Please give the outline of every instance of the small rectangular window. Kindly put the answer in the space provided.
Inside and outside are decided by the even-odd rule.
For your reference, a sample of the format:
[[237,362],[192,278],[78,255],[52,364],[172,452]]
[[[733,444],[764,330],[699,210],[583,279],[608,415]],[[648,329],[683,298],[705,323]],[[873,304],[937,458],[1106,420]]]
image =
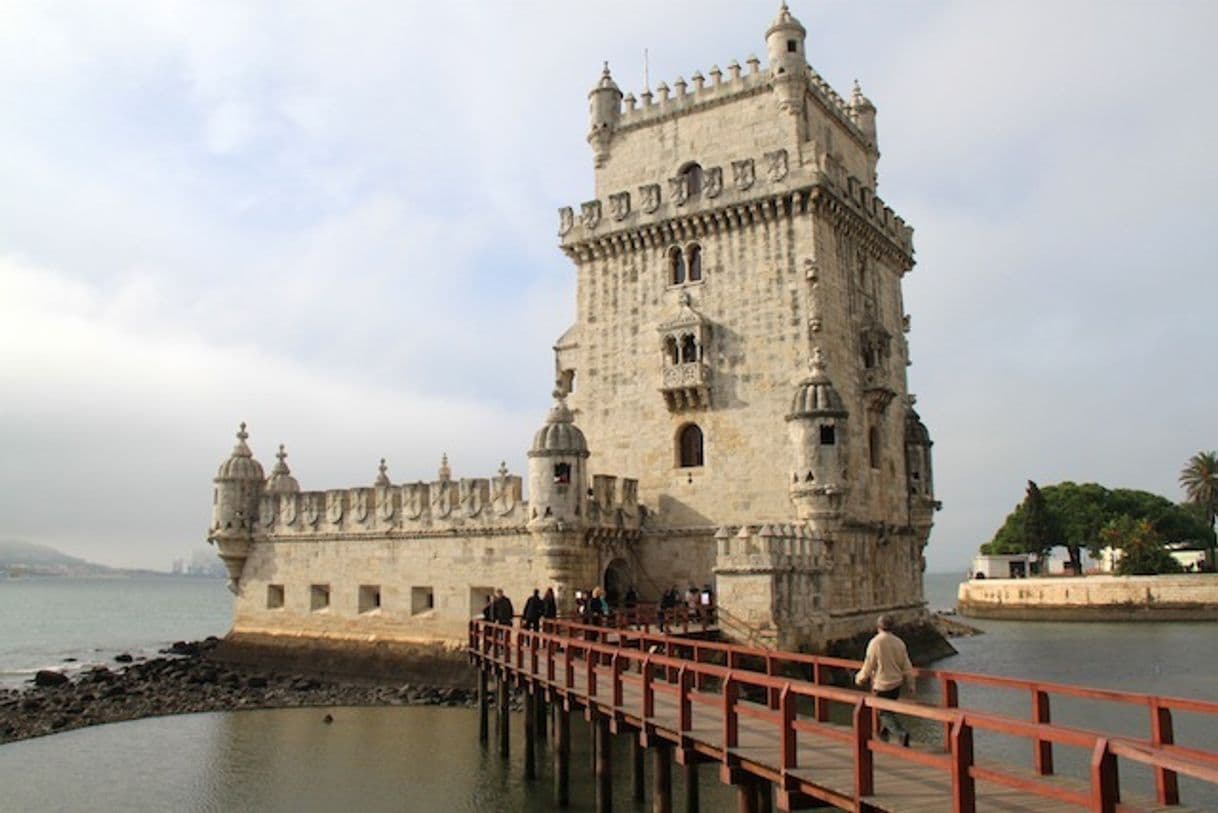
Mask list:
[[330,606],[330,586],[327,584],[314,584],[310,586],[310,607],[311,611],[318,611],[326,609]]
[[411,592],[411,613],[415,615],[434,609],[434,591],[432,587],[427,586],[423,587],[412,587]]
[[280,609],[284,607],[285,599],[285,593],[283,584],[271,584],[267,586],[267,609]]
[[362,585],[359,587],[358,602],[358,612],[361,614],[368,613],[381,608],[381,589],[379,585]]
[[559,463],[554,465],[554,478],[553,482],[556,484],[565,485],[570,483],[570,479],[571,469],[570,464],[564,463]]
[[820,445],[835,445],[835,427],[831,425],[822,425],[820,428]]
[[797,53],[797,42],[794,40],[787,40],[787,51],[790,53]]

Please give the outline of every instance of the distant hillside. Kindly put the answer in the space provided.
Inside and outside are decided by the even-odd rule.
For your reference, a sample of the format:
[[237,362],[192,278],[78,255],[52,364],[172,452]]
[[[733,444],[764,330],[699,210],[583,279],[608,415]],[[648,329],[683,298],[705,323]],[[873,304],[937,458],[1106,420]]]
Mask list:
[[0,538],[0,571],[15,575],[91,575],[112,574],[120,571],[79,558],[64,554],[48,546],[17,540]]

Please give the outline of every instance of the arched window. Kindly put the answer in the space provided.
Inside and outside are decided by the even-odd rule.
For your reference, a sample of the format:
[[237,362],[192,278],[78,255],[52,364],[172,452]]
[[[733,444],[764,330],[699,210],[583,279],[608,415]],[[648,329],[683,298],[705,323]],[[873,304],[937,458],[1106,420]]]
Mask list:
[[878,427],[870,427],[868,436],[869,442],[869,462],[872,469],[880,469],[880,435]]
[[702,279],[702,252],[699,245],[695,244],[688,248],[688,279],[691,283]]
[[674,285],[684,284],[686,277],[686,269],[684,257],[682,250],[678,247],[673,249],[670,253],[670,283]]
[[678,444],[679,466],[683,468],[700,467],[704,465],[703,441],[703,434],[700,428],[695,424],[686,424],[678,433]]
[[680,354],[678,344],[674,337],[670,336],[665,339],[664,350],[666,359],[673,365],[680,364]]
[[703,171],[700,165],[696,162],[692,162],[681,169],[680,174],[686,178],[686,186],[688,197],[692,199],[700,196],[703,186]]
[[681,347],[681,361],[684,363],[690,363],[698,360],[698,350],[695,338],[688,334],[683,337]]

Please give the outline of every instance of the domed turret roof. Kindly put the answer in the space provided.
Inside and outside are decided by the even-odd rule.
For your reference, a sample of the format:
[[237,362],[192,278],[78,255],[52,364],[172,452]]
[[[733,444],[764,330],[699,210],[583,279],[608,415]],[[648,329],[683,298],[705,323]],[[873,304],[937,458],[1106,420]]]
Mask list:
[[559,391],[555,391],[556,402],[548,414],[545,424],[535,435],[529,456],[547,456],[570,455],[586,457],[589,455],[586,439],[581,430],[574,424],[572,411],[566,405],[564,395]]
[[810,374],[797,387],[788,420],[801,418],[820,417],[835,417],[846,418],[848,414],[838,393],[827,375],[825,363],[820,348],[815,348],[810,365]]
[[929,447],[933,444],[927,428],[911,405],[907,410],[905,428],[905,441],[907,445],[914,444]]
[[876,108],[872,102],[863,94],[859,81],[856,78],[853,83],[850,103],[850,107],[856,111],[870,110],[874,112]]
[[291,475],[290,470],[286,463],[287,454],[284,445],[280,444],[276,457],[277,461],[267,482],[266,491],[270,494],[287,494],[298,493],[300,489],[297,480]]
[[786,3],[787,2],[783,2],[777,16],[766,31],[767,38],[774,32],[780,30],[785,30],[798,31],[800,35],[806,35],[806,30],[799,20],[792,15]]
[[612,78],[607,61],[604,62],[602,74],[595,87],[594,92],[598,90],[607,89],[616,92],[620,95],[621,91]]
[[248,437],[246,431],[246,425],[243,421],[236,436],[238,441],[229,458],[220,466],[216,480],[254,480],[261,481],[264,477],[263,469],[260,463],[254,459],[250,450],[245,441]]

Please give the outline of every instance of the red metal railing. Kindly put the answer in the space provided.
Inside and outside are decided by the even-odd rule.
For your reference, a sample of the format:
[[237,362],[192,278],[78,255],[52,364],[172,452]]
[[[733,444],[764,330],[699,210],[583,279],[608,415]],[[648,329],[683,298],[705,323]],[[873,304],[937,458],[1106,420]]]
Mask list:
[[[831,685],[833,671],[860,669],[857,661],[749,648],[615,627],[597,627],[562,620],[545,622],[545,632],[533,632],[477,621],[470,623],[470,658],[515,677],[519,682],[541,681],[562,694],[578,693],[586,703],[612,715],[624,715],[643,731],[654,725],[656,693],[676,698],[676,729],[671,733],[684,745],[731,766],[740,760],[731,752],[738,742],[741,716],[773,726],[781,757],[778,766],[748,764],[747,769],[789,791],[796,791],[848,806],[875,793],[874,754],[881,753],[949,775],[953,811],[976,810],[976,781],[985,781],[1097,811],[1114,811],[1120,799],[1117,757],[1148,766],[1154,773],[1158,802],[1164,805],[1179,805],[1177,776],[1183,774],[1218,786],[1218,754],[1172,743],[1172,710],[1218,717],[1218,704],[1206,702],[939,670],[919,670],[919,676],[940,681],[942,706],[884,699]],[[1120,737],[1051,723],[1050,695],[1144,706],[1151,712],[1146,739]],[[850,796],[796,777],[800,734],[849,745],[853,755],[855,782]],[[875,737],[875,717],[883,709],[943,727],[944,752],[902,748]],[[1029,776],[1004,768],[976,764],[973,744],[978,733],[1026,739],[1033,747],[1035,775]],[[1030,721],[960,706],[958,688],[965,684],[1026,692],[1031,699]],[[1054,746],[1077,748],[1090,754],[1088,791],[1075,790],[1052,780]],[[690,740],[694,705],[718,705],[723,721],[722,746]],[[624,686],[632,684],[640,687],[638,709],[623,709]],[[850,710],[850,726],[828,723],[832,704]],[[583,687],[576,687],[576,669],[583,670]],[[608,680],[606,695],[597,690],[602,680]]]

